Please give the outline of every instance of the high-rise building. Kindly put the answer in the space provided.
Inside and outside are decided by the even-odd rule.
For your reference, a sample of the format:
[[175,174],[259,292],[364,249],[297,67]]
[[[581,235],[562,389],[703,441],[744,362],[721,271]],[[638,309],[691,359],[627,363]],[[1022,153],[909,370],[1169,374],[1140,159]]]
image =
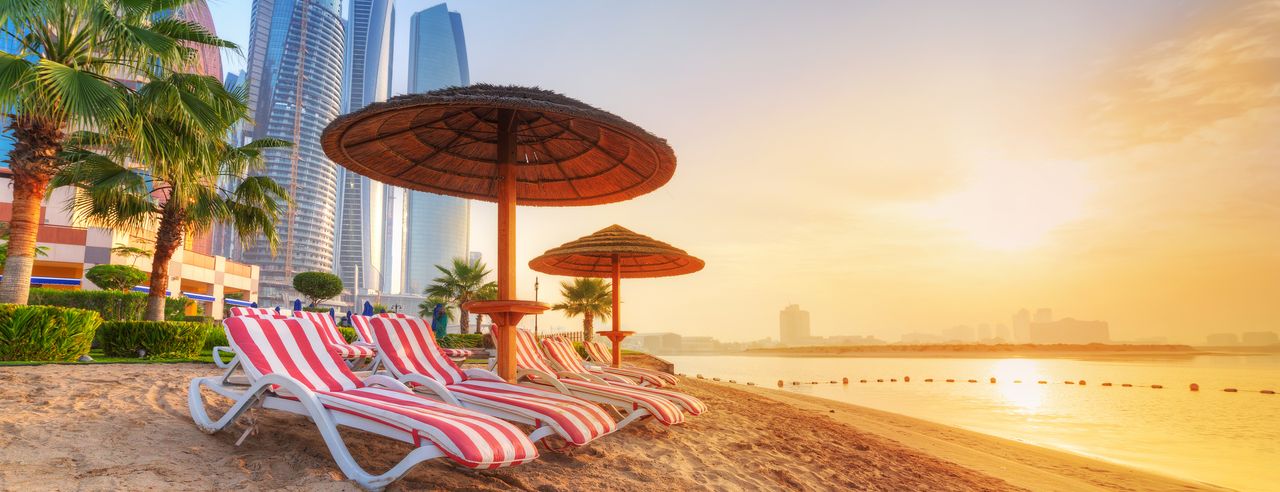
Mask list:
[[281,246],[273,255],[265,240],[260,239],[243,253],[245,261],[262,266],[261,295],[266,302],[283,302],[296,295],[291,288],[292,277],[297,273],[312,271],[330,272],[334,270],[334,238],[337,197],[337,166],[326,157],[320,145],[321,134],[326,125],[338,116],[341,106],[344,30],[337,0],[255,0],[253,4],[247,71],[249,102],[253,110],[253,125],[245,131],[249,138],[277,137],[293,142],[293,148],[268,150],[265,154],[265,174],[286,189],[293,201],[275,224]]
[[1030,313],[1026,308],[1022,308],[1011,317],[1012,334],[1015,342],[1022,343],[1030,343],[1030,332],[1029,328],[1031,321],[1031,317]]
[[[9,155],[13,148],[13,139],[9,130],[4,127],[0,127],[0,168],[10,168]],[[21,49],[21,45],[18,39],[9,34],[10,29],[4,29],[0,31],[0,52],[12,53],[16,53]]]
[[779,316],[780,330],[780,343],[783,345],[801,345],[806,343],[811,339],[810,330],[810,316],[808,311],[801,310],[799,305],[793,304],[788,306],[780,312]]
[[[407,195],[407,220],[405,237],[404,292],[411,294],[420,294],[436,275],[435,265],[447,265],[455,258],[467,258],[469,250],[469,202],[464,199],[410,190]],[[461,16],[448,10],[447,4],[443,3],[412,14],[410,21],[409,92],[419,93],[446,87],[468,85],[470,81],[465,41]]]
[[[196,49],[196,53],[186,70],[192,73],[218,78],[223,77],[220,48],[209,45],[199,45]],[[211,13],[205,0],[196,0],[177,8],[174,12],[174,17],[198,24],[212,33],[216,33]],[[190,234],[185,238],[184,245],[186,249],[202,254],[209,255],[214,254],[214,235],[212,231],[204,231],[197,234]]]
[[[379,182],[339,167],[338,220],[336,234],[337,271],[347,289],[357,296],[380,292],[383,288],[384,257],[387,253],[385,231],[386,186]],[[352,0],[349,4],[342,109],[343,113],[358,111],[370,103],[385,101],[391,91],[394,29],[394,0]]]
[[1051,308],[1038,308],[1035,312],[1033,320],[1036,323],[1048,323],[1053,321],[1052,310]]

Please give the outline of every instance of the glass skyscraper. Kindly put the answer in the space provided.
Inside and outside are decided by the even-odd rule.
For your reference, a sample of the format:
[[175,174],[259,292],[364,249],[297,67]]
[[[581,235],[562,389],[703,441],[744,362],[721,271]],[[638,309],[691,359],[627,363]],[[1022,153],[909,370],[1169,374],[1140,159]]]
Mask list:
[[[340,167],[338,171],[341,188],[339,193],[336,254],[338,272],[348,290],[358,295],[383,290],[384,259],[389,254],[400,253],[402,249],[388,249],[385,235],[386,185]],[[352,0],[349,4],[346,45],[345,76],[343,90],[343,113],[357,111],[372,102],[385,101],[391,89],[395,13],[393,0]]]
[[[13,141],[11,133],[7,127],[8,120],[7,117],[0,117],[0,123],[4,123],[5,127],[0,127],[0,167],[7,168],[10,166],[9,161],[9,155],[13,148]],[[20,51],[21,46],[18,40],[6,33],[13,31],[10,29],[0,30],[0,51],[8,53],[16,53]]]
[[337,0],[255,0],[253,4],[247,71],[250,104],[254,111],[253,125],[245,130],[249,138],[278,137],[294,143],[293,149],[269,149],[265,154],[266,168],[264,172],[287,190],[294,202],[274,225],[280,240],[279,251],[272,255],[265,240],[260,239],[243,253],[244,261],[262,266],[260,298],[267,303],[282,303],[296,296],[291,287],[293,275],[309,271],[330,272],[334,270],[334,244],[338,190],[337,166],[326,157],[320,146],[321,133],[327,124],[340,115],[344,50],[344,27]]
[[[406,251],[404,273],[404,289],[406,293],[419,294],[439,274],[434,265],[450,265],[454,257],[467,258],[469,251],[469,202],[464,199],[415,191],[409,191],[407,199]],[[409,92],[418,93],[453,86],[468,85],[470,81],[465,41],[461,16],[442,3],[416,13],[410,18]]]

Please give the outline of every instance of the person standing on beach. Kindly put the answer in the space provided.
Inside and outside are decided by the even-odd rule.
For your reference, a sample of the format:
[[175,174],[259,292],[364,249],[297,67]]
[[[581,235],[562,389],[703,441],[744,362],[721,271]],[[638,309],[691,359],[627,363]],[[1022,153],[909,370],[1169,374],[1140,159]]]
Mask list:
[[442,340],[447,332],[448,314],[442,303],[437,303],[433,310],[431,325],[437,341]]

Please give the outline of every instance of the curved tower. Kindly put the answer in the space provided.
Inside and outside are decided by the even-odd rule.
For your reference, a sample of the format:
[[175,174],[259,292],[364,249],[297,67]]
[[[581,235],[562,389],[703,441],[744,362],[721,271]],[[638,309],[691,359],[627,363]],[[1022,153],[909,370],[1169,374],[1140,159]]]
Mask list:
[[252,138],[275,137],[294,142],[294,148],[268,150],[265,155],[266,167],[264,172],[287,190],[293,201],[274,226],[281,242],[276,254],[272,254],[265,240],[261,239],[243,253],[244,261],[262,266],[260,299],[268,303],[281,303],[296,296],[291,287],[294,274],[309,271],[331,272],[334,268],[334,238],[337,195],[337,166],[328,159],[320,148],[320,136],[325,126],[340,114],[344,49],[344,28],[336,0],[254,0],[248,58],[249,103],[254,109],[254,125],[245,132]]

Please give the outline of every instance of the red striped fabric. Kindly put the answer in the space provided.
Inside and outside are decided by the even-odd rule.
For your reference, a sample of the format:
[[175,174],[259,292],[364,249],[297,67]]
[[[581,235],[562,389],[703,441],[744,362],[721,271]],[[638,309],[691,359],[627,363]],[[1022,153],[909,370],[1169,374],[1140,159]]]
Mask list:
[[[693,415],[699,415],[707,410],[706,405],[698,399],[683,393],[663,389],[643,387],[619,382],[614,382],[609,385],[616,388],[625,388],[647,394],[664,398],[677,404]],[[552,358],[563,367],[582,368],[582,370],[570,369],[571,372],[582,374],[587,373],[579,355],[568,340],[557,338],[543,339],[543,344]]]
[[517,367],[521,369],[527,369],[541,371],[553,375],[557,372],[549,366],[543,358],[541,351],[537,342],[532,334],[524,330],[517,330]]
[[685,419],[680,407],[674,401],[640,390],[649,389],[636,386],[622,386],[618,385],[585,381],[577,379],[563,378],[559,381],[577,394],[585,393],[610,398],[620,398],[630,401],[635,407],[647,410],[660,422],[667,425],[674,425],[683,423]]
[[589,359],[597,363],[607,365],[613,365],[612,354],[603,345],[594,341],[588,341],[583,343],[588,353]]
[[460,400],[503,409],[552,426],[560,436],[572,444],[581,445],[613,431],[615,427],[613,420],[597,406],[576,398],[510,384],[501,380],[476,379],[468,378],[440,349],[429,335],[430,329],[422,319],[415,319],[382,317],[371,320],[375,338],[391,373],[399,378],[407,374],[418,374],[435,380],[446,386]]
[[279,314],[273,309],[269,308],[263,308],[241,307],[237,306],[235,307],[231,307],[229,311],[229,316],[263,316],[268,317]]
[[396,427],[405,432],[431,441],[457,462],[470,468],[495,468],[523,463],[538,457],[533,443],[518,429],[506,422],[476,412],[429,400],[413,394],[386,389],[366,387],[327,346],[309,321],[302,319],[277,319],[246,317],[232,317],[224,321],[229,340],[243,361],[246,372],[254,379],[270,374],[281,374],[291,377],[315,392],[325,407]]
[[418,319],[417,317],[405,313],[391,312],[386,312],[382,313],[374,314],[374,317],[394,318],[411,319]]
[[597,375],[606,374],[620,376],[656,387],[665,387],[669,385],[666,380],[649,371],[631,368],[598,367],[591,367],[590,372]]
[[612,353],[602,344],[594,341],[584,342],[589,360],[602,365],[600,372],[615,374],[646,381],[654,386],[661,387],[678,385],[678,379],[673,375],[659,371],[634,367],[624,368],[617,368],[611,367],[613,363]]
[[340,354],[343,358],[352,359],[370,358],[376,356],[376,350],[370,346],[355,345],[347,343],[345,339],[338,330],[335,321],[327,312],[293,311],[293,316],[297,318],[306,319],[314,325],[331,349]]
[[470,350],[464,349],[442,348],[443,353],[447,356],[454,359],[464,359],[469,357],[473,354]]
[[461,370],[443,353],[433,339],[430,327],[421,319],[376,317],[371,320],[374,337],[390,366],[400,374],[421,374],[447,385],[458,383],[465,380]]
[[351,323],[360,341],[369,344],[375,344],[375,339],[373,335],[369,317],[361,315],[351,315]]

